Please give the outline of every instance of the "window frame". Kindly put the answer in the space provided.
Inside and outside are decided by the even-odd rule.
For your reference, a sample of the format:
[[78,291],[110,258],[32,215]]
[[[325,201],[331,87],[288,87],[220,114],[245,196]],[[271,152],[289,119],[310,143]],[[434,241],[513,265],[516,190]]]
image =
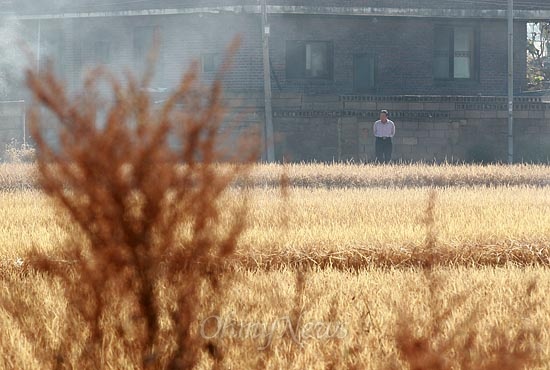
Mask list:
[[[378,69],[377,57],[375,53],[364,52],[366,53],[357,53],[353,54],[353,69],[352,73],[353,83],[353,89],[354,93],[360,93],[358,94],[367,93],[372,93],[376,92],[377,84],[377,67]],[[372,87],[364,90],[360,90],[357,86],[356,72],[357,68],[357,59],[360,57],[368,57],[372,58],[373,68],[373,74]]]
[[[93,59],[94,64],[98,64],[109,65],[112,61],[112,42],[108,40],[104,39],[97,39],[93,41]],[[101,51],[106,51],[106,55],[99,55],[98,51],[101,49],[97,47],[99,46],[106,47]]]
[[[165,59],[164,46],[162,42],[163,26],[158,24],[150,24],[148,25],[141,25],[133,27],[132,42],[133,51],[132,51],[134,67],[139,76],[142,74],[147,66],[149,54],[153,48],[153,44],[156,40],[154,35],[158,35],[159,39],[158,52],[154,66],[154,76],[152,81],[152,85],[161,84],[165,85]],[[149,34],[151,38],[149,48],[143,46],[138,44],[138,32],[142,32],[144,30],[150,30]]]
[[[287,80],[292,80],[333,81],[334,79],[334,44],[333,40],[285,40],[285,76]],[[306,54],[307,44],[314,44],[316,43],[326,44],[327,50],[327,75],[319,76],[308,76],[306,68]],[[290,72],[292,68],[296,68],[289,63],[289,46],[292,43],[297,43],[300,47],[302,65],[298,73],[294,71]]]
[[[207,52],[201,54],[201,71],[204,73],[217,73],[222,66],[223,64],[223,53],[219,52]],[[205,59],[210,57],[215,59],[213,59],[214,68],[211,70],[207,70],[205,67]],[[216,64],[216,59],[214,58],[219,58],[218,62]]]
[[63,28],[57,25],[56,26],[45,28],[43,29],[39,47],[39,52],[41,56],[38,68],[40,72],[44,71],[47,67],[50,60],[53,64],[53,70],[56,75],[61,76],[65,76],[65,69],[63,68],[67,55],[66,53],[67,41],[64,35]]
[[[432,59],[432,77],[434,81],[443,82],[479,82],[480,78],[480,29],[479,25],[465,24],[458,24],[454,23],[452,24],[438,24],[434,25]],[[473,32],[473,45],[472,76],[469,78],[458,78],[454,77],[455,71],[454,64],[455,54],[454,38],[456,28],[470,28]],[[436,45],[435,41],[436,35],[444,31],[445,32],[449,32],[449,76],[445,78],[435,76],[435,71]]]
[[150,44],[152,44],[148,46],[152,47],[153,43],[155,40],[155,33],[161,34],[162,30],[161,26],[157,25],[141,25],[133,27],[133,55],[134,59],[146,59],[150,50],[143,46],[138,44],[138,32],[148,30],[151,32],[148,32],[151,37]]

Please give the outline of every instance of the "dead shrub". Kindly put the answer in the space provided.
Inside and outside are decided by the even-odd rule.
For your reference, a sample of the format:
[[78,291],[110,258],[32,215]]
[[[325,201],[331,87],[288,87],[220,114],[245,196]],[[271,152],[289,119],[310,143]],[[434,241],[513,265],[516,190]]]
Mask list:
[[[222,79],[239,44],[237,39],[228,50],[228,57],[211,87],[200,84],[197,62],[193,64],[161,107],[151,104],[147,90],[153,71],[152,62],[140,81],[128,72],[122,82],[103,68],[94,69],[86,79],[81,94],[69,96],[62,82],[57,80],[51,68],[38,74],[31,70],[27,70],[27,83],[36,100],[29,113],[29,120],[37,150],[40,187],[66,212],[80,231],[55,258],[36,251],[26,258],[30,270],[53,277],[60,282],[68,304],[68,324],[58,344],[43,351],[40,360],[46,368],[97,368],[116,367],[117,358],[123,358],[128,368],[159,369],[191,369],[205,352],[217,362],[223,360],[216,349],[201,339],[195,329],[198,310],[206,299],[204,291],[218,292],[224,268],[224,259],[233,253],[245,225],[246,204],[232,212],[230,228],[222,227],[219,199],[237,178],[242,182],[257,154],[251,147],[240,148],[228,169],[220,172],[217,163],[229,156],[218,149],[223,146],[219,132],[225,111],[222,98]],[[58,121],[57,148],[46,140],[44,131],[45,123],[39,111],[43,105]],[[107,82],[113,99],[102,97],[98,90]],[[4,305],[13,317],[20,315],[17,308]],[[31,328],[22,329],[27,336],[41,336]],[[215,290],[202,289],[209,283]],[[78,336],[74,328],[82,328]],[[247,142],[256,142],[248,135]]]

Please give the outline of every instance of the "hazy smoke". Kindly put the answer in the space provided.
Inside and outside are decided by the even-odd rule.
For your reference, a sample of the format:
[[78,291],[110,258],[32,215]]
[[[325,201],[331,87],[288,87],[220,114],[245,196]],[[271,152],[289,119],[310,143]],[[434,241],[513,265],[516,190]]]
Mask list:
[[4,18],[0,26],[0,96],[3,100],[7,96],[11,87],[21,81],[24,69],[27,65],[23,50],[23,43],[21,39],[21,27],[18,21],[12,18]]

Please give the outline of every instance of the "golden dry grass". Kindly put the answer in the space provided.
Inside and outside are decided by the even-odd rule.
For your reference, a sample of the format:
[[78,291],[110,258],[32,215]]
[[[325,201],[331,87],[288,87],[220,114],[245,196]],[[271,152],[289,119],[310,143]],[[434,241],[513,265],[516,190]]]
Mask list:
[[[362,189],[293,189],[285,202],[280,202],[277,190],[254,190],[251,225],[243,238],[243,242],[247,247],[242,253],[251,255],[261,263],[269,263],[271,259],[283,262],[286,255],[292,260],[299,256],[321,262],[332,256],[333,262],[338,264],[341,259],[348,260],[350,264],[378,265],[386,263],[393,266],[408,262],[414,250],[422,247],[426,233],[423,220],[429,189],[415,188],[398,189],[386,188]],[[435,229],[437,235],[436,250],[448,256],[447,264],[496,263],[518,258],[518,262],[550,264],[550,188],[523,187],[473,188],[466,187],[458,188],[436,188]]]
[[0,163],[0,188],[4,191],[11,191],[29,189],[37,188],[37,178],[38,172],[36,166],[37,165],[25,163]]
[[[278,187],[282,173],[287,174],[290,186],[311,187],[341,187],[345,188],[378,187],[463,186],[518,186],[522,185],[543,186],[550,185],[550,166],[529,164],[518,164],[510,166],[496,165],[460,165],[452,164],[430,165],[420,163],[407,165],[391,165],[383,166],[368,164],[364,165],[339,163],[327,164],[307,163],[309,164],[257,164],[251,171],[248,185]],[[34,165],[26,163],[0,163],[0,189],[7,190],[27,189],[37,187],[37,179],[38,173]],[[221,165],[221,169],[227,166]]]
[[[249,189],[247,227],[239,242],[229,275],[233,283],[221,296],[198,300],[198,320],[194,325],[195,336],[203,328],[216,356],[206,350],[201,355],[197,369],[219,368],[316,369],[394,369],[409,368],[400,350],[399,333],[405,329],[414,346],[415,336],[429,339],[431,349],[452,342],[454,347],[440,355],[448,362],[443,368],[491,368],[491,360],[506,358],[497,356],[500,345],[511,352],[516,345],[528,349],[527,368],[543,369],[550,360],[550,304],[546,297],[550,282],[549,266],[550,226],[550,187],[522,185],[518,186],[388,187],[346,188],[290,187],[283,192],[279,188],[255,186]],[[0,348],[5,353],[0,368],[19,369],[39,368],[41,340],[56,342],[56,334],[69,325],[76,334],[73,349],[77,353],[86,332],[77,317],[71,318],[59,281],[27,270],[18,258],[35,248],[55,257],[57,251],[76,230],[39,190],[0,191],[1,268],[4,281],[10,288],[4,292],[3,302],[18,302],[29,321],[47,335],[32,341],[20,331],[20,322],[1,310],[3,339]],[[435,297],[430,296],[430,281],[424,271],[410,266],[419,262],[426,244],[427,226],[424,219],[431,190],[437,194],[434,200],[434,251],[444,256],[434,274],[443,281]],[[97,368],[114,369],[137,369],[139,362],[117,340],[113,339],[104,345],[104,360]],[[233,209],[244,197],[238,190],[230,190],[221,200],[221,209]],[[466,346],[473,367],[462,366],[455,347]],[[450,312],[434,333],[434,306]],[[296,271],[306,272],[302,290],[297,294]],[[221,231],[230,227],[232,214],[225,213],[221,220]],[[293,337],[289,325],[294,322],[298,331],[310,339]],[[63,361],[78,368],[77,354]],[[530,297],[526,291],[534,280],[538,287]],[[163,302],[171,299],[170,291],[161,289]],[[200,293],[204,298],[213,296],[205,285]],[[188,230],[183,226],[179,236],[185,237]],[[227,325],[224,331],[212,323]],[[317,326],[321,332],[310,331]]]
[[257,166],[251,175],[253,183],[260,185],[268,185],[277,186],[281,175],[285,173],[288,177],[290,186],[323,187],[342,187],[346,188],[361,187],[389,187],[450,186],[491,186],[532,185],[539,186],[550,185],[550,166],[526,164],[517,164],[512,166],[494,165],[445,164],[433,165],[419,163],[403,165],[398,163],[391,165],[356,164],[350,163],[335,163],[331,164],[291,164],[281,165],[277,164],[261,165]]
[[[278,188],[256,188],[249,191],[250,210],[247,219],[247,227],[238,244],[237,255],[241,262],[251,267],[275,267],[288,264],[331,264],[343,267],[396,266],[402,264],[415,264],[415,250],[420,250],[425,240],[426,231],[423,219],[430,188],[394,188],[326,189],[295,187],[288,190],[289,195],[283,199]],[[451,187],[435,189],[437,196],[435,207],[436,250],[445,256],[445,265],[500,265],[510,262],[550,266],[550,187],[520,186],[502,187]],[[72,229],[67,220],[56,213],[47,198],[38,191],[0,192],[0,228],[1,232],[0,253],[3,259],[16,259],[34,248],[53,254]],[[235,209],[245,196],[236,191],[231,191],[221,200],[222,208]],[[220,230],[227,231],[231,226],[231,214],[226,214]],[[184,227],[180,235],[187,235]]]
[[[419,335],[429,331],[430,317],[428,289],[423,272],[413,269],[373,269],[351,272],[322,269],[308,272],[305,277],[305,287],[299,301],[301,321],[296,330],[302,337],[291,337],[287,319],[296,306],[295,272],[291,269],[281,269],[277,271],[241,270],[236,273],[231,288],[215,301],[202,301],[194,328],[197,336],[202,326],[206,335],[222,352],[221,368],[230,369],[264,368],[269,369],[377,369],[406,368],[397,353],[394,333],[400,329],[400,315],[403,310],[416,319],[410,323]],[[456,297],[466,292],[466,298],[453,308],[452,315],[441,324],[444,338],[448,338],[460,323],[474,312],[478,312],[478,317],[467,325],[475,336],[470,349],[476,369],[481,367],[481,362],[490,360],[491,347],[498,344],[493,333],[500,331],[499,341],[513,337],[522,329],[535,327],[541,329],[540,338],[528,338],[527,342],[534,347],[542,363],[538,368],[544,369],[550,361],[550,301],[545,297],[550,285],[550,273],[547,269],[507,267],[503,268],[466,268],[436,270],[436,274],[445,277],[439,298],[443,309],[456,302]],[[31,274],[25,277],[11,275],[18,283],[17,288],[4,293],[4,299],[9,301],[11,296],[28,303],[28,307],[22,307],[29,322],[47,334],[45,339],[55,342],[57,333],[69,325],[76,331],[84,330],[76,316],[67,315],[67,306],[59,283],[48,278]],[[43,368],[38,361],[41,344],[23,336],[16,321],[4,312],[0,311],[2,331],[1,352],[8,354],[0,358],[0,369],[34,369]],[[104,358],[98,369],[138,369],[135,360],[112,336],[104,345]],[[527,304],[525,289],[534,278],[539,284],[533,300],[541,303],[523,313],[523,302]],[[205,352],[196,368],[209,370],[214,364]],[[74,340],[74,352],[78,351],[82,338],[77,336]],[[74,368],[80,368],[73,358],[68,360]],[[271,340],[269,336],[274,323],[277,327]],[[318,323],[320,332],[315,332],[310,326]],[[164,298],[168,299],[170,292],[164,291]],[[209,296],[206,289],[201,294]]]

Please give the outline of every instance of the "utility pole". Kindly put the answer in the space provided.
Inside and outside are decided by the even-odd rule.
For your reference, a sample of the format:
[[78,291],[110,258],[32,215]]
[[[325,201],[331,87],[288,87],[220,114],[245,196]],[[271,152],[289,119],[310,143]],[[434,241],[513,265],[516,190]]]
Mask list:
[[514,136],[513,132],[514,118],[513,116],[514,112],[514,53],[513,30],[513,20],[514,16],[513,11],[514,7],[513,4],[513,0],[508,0],[508,9],[507,13],[508,17],[508,163],[511,164],[514,162]]
[[264,78],[264,89],[265,111],[265,116],[264,133],[263,137],[265,153],[265,160],[270,163],[275,161],[274,144],[273,116],[272,109],[271,73],[269,46],[270,26],[268,22],[267,13],[267,7],[266,0],[261,0],[262,30],[263,54]]
[[25,101],[23,101],[22,123],[23,135],[23,145],[25,149],[27,144],[26,139],[26,134],[27,136],[26,129],[26,120],[27,122],[26,116]]

